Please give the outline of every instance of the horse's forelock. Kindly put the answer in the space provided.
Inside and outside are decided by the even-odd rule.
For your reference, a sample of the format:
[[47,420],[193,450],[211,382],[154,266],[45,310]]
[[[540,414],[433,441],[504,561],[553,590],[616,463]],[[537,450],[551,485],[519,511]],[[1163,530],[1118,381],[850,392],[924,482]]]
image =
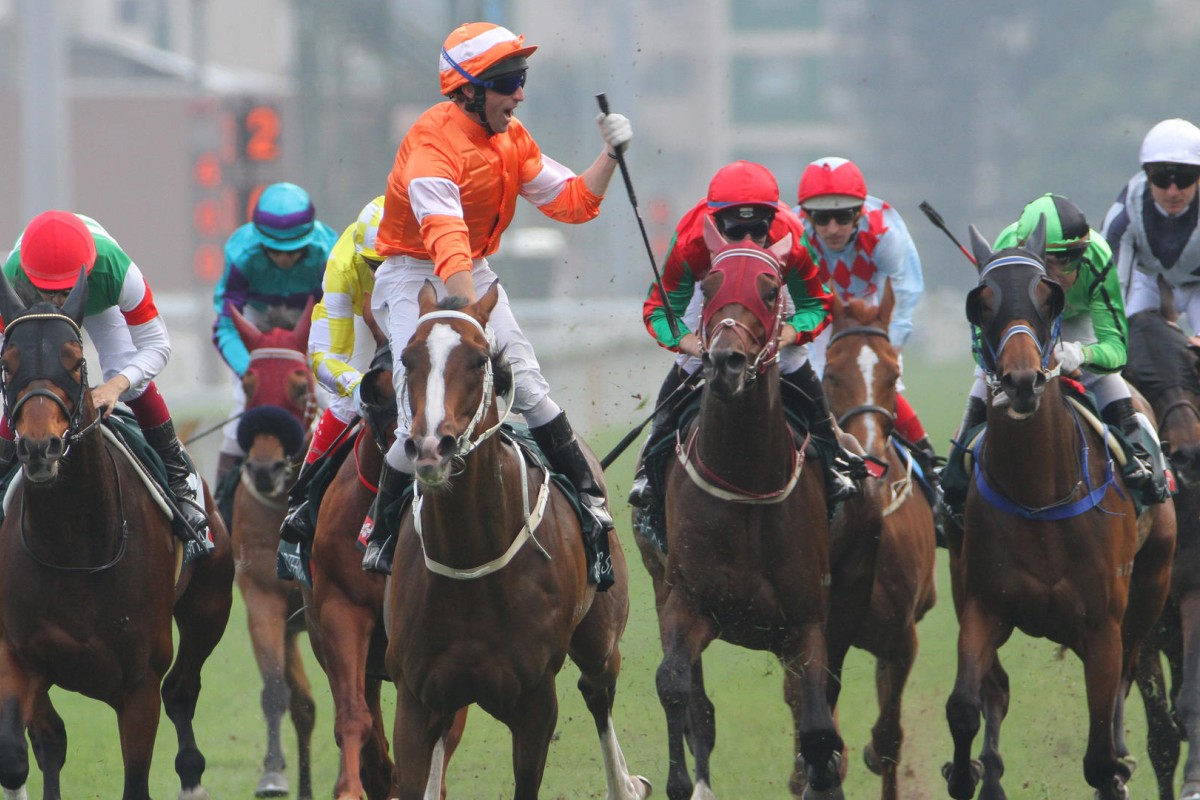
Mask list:
[[505,347],[491,353],[491,358],[493,370],[493,376],[495,391],[498,396],[506,396],[512,390],[514,379],[512,368],[505,354]]
[[437,310],[461,310],[471,304],[466,298],[459,295],[447,295],[438,301],[437,306]]

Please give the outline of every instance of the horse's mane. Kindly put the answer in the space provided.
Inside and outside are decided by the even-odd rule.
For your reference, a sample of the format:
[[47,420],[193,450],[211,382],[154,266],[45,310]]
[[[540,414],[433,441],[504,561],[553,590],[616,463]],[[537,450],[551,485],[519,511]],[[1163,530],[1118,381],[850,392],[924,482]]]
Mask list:
[[878,304],[863,298],[856,298],[844,304],[843,309],[846,316],[863,325],[869,324],[877,321],[882,307]]
[[1134,314],[1128,321],[1129,332],[1128,360],[1123,374],[1151,399],[1173,387],[1178,386],[1200,396],[1200,378],[1196,371],[1196,354],[1189,346],[1189,339],[1178,326],[1173,325],[1155,309],[1148,309]]

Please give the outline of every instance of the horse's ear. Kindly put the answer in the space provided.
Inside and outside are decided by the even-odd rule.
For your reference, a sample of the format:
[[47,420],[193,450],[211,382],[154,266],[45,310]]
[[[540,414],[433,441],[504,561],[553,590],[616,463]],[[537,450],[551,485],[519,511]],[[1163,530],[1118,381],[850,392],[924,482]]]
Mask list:
[[491,313],[498,301],[499,293],[499,280],[493,281],[484,294],[473,306],[473,316],[479,321],[481,325],[486,326]]
[[422,316],[432,311],[436,310],[438,302],[436,290],[431,280],[426,279],[423,284],[418,295],[419,314]]
[[0,317],[6,326],[26,311],[26,306],[17,295],[11,284],[0,269]]
[[970,242],[974,257],[977,270],[981,273],[986,264],[992,259],[993,254],[990,245],[974,225],[970,225],[969,230]]
[[705,215],[703,225],[703,235],[704,241],[710,253],[716,252],[728,245],[728,241],[724,238],[717,228],[712,215]]
[[782,238],[768,247],[767,250],[781,266],[787,263],[787,258],[792,249],[792,245],[793,239],[790,231]]
[[62,313],[72,319],[77,325],[81,325],[86,307],[88,291],[86,268],[81,267],[79,275],[62,308]]
[[253,324],[230,302],[226,301],[226,310],[247,350],[253,350],[258,347],[263,333]]
[[832,298],[831,313],[831,320],[836,321],[845,315],[845,303],[835,288],[830,294]]
[[1046,239],[1046,216],[1042,214],[1039,219],[1033,230],[1025,241],[1023,248],[1035,254],[1040,259],[1044,259]]
[[307,352],[307,348],[312,319],[312,311],[315,304],[315,299],[310,295],[302,312],[293,330],[293,341],[297,349],[303,352]]
[[893,312],[895,299],[890,277],[885,280],[885,282],[882,293],[878,315],[878,320],[885,326],[889,324],[892,312]]
[[1160,315],[1168,322],[1176,323],[1178,319],[1178,313],[1174,301],[1174,290],[1161,273],[1157,277],[1157,283],[1160,296]]

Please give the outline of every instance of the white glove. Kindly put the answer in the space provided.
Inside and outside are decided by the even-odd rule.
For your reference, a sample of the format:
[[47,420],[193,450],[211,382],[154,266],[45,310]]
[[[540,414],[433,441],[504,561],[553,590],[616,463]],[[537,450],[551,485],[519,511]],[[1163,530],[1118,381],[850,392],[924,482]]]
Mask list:
[[613,113],[606,114],[602,112],[597,115],[596,120],[603,138],[607,145],[614,153],[627,146],[633,137],[631,123],[624,115]]
[[1086,360],[1083,345],[1078,342],[1070,341],[1064,341],[1056,345],[1054,352],[1061,373],[1072,373],[1081,367]]

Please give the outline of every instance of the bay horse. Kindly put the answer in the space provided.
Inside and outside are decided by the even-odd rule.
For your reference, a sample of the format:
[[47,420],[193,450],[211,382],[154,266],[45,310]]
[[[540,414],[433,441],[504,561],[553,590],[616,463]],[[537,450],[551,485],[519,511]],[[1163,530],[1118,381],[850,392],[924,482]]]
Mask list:
[[[43,776],[44,798],[61,796],[60,774],[67,755],[66,728],[51,702],[50,687],[56,686],[105,702],[115,710],[122,749],[125,800],[148,800],[151,760],[162,706],[175,726],[178,744],[175,766],[184,800],[209,797],[200,782],[206,765],[191,725],[200,689],[201,668],[223,635],[232,604],[233,558],[228,536],[205,485],[204,500],[215,550],[179,571],[183,552],[157,490],[143,482],[143,468],[131,462],[92,404],[81,332],[88,291],[83,270],[61,309],[48,302],[26,307],[0,274],[0,313],[6,326],[0,365],[6,410],[17,436],[17,454],[21,465],[0,530],[0,783],[6,796],[23,797],[29,768],[26,729]],[[173,652],[172,617],[178,629],[179,647]]]
[[874,503],[880,516],[879,541],[871,567],[871,587],[867,607],[845,601],[840,591],[836,556],[828,637],[832,660],[837,649],[834,638],[844,630],[851,633],[853,644],[876,657],[876,690],[880,711],[863,754],[869,769],[882,776],[881,797],[886,800],[899,798],[899,769],[904,732],[901,726],[901,698],[918,651],[917,624],[936,602],[934,521],[930,502],[917,484],[912,455],[901,456],[894,434],[897,388],[900,375],[899,355],[887,335],[895,298],[888,280],[878,305],[859,298],[844,304],[836,292],[823,383],[828,400],[843,430],[855,436],[869,455],[887,464],[886,481],[865,481],[862,494],[844,503],[849,515],[857,504]]
[[581,671],[578,686],[596,725],[610,800],[639,800],[649,795],[649,782],[628,772],[611,715],[621,662],[619,641],[628,617],[627,567],[615,531],[608,534],[615,584],[603,593],[588,581],[587,555],[579,518],[572,504],[540,463],[530,463],[501,427],[499,396],[512,406],[513,376],[502,354],[493,350],[486,325],[500,294],[495,283],[472,305],[452,296],[439,304],[433,284],[427,280],[418,294],[420,317],[414,334],[402,355],[411,431],[404,444],[417,472],[413,510],[402,519],[386,599],[387,669],[398,690],[393,738],[399,800],[427,798],[426,787],[439,785],[446,736],[460,709],[475,703],[511,729],[516,800],[537,798],[557,716],[556,677],[568,654]]
[[[393,767],[381,709],[381,676],[385,676],[383,660],[387,639],[383,623],[385,576],[361,570],[362,552],[356,545],[357,536],[376,493],[384,454],[394,438],[397,413],[389,350],[385,353],[388,366],[366,372],[360,385],[364,420],[353,440],[352,449],[326,490],[319,509],[311,557],[312,589],[306,591],[306,612],[310,642],[328,680],[335,710],[334,733],[341,757],[333,798],[337,800],[387,800],[393,781]],[[460,741],[467,711],[463,708],[447,736],[446,764]],[[440,797],[446,797],[444,777]]]
[[[1167,594],[1175,536],[1173,507],[1168,503],[1153,510],[1148,530],[1140,531],[1131,498],[1103,438],[1068,400],[1053,355],[1065,295],[1062,286],[1048,277],[1044,267],[1045,223],[1042,219],[1023,246],[994,251],[972,225],[969,233],[981,280],[966,298],[967,319],[979,330],[978,349],[989,386],[986,435],[973,451],[974,476],[967,495],[962,538],[951,538],[951,580],[959,625],[957,677],[945,711],[954,746],[953,760],[942,769],[951,798],[971,798],[982,778],[981,798],[1004,797],[998,735],[1008,704],[1008,681],[996,654],[1015,628],[1070,649],[1083,661],[1089,720],[1083,775],[1100,800],[1125,799],[1132,766],[1124,739],[1124,700],[1131,683],[1140,643],[1161,612]],[[980,760],[972,762],[971,747],[984,716],[987,724]]]
[[[1148,724],[1148,752],[1157,777],[1160,800],[1200,800],[1200,642],[1197,638],[1200,633],[1200,351],[1179,327],[1171,287],[1160,287],[1160,307],[1135,314],[1129,319],[1130,359],[1123,374],[1150,402],[1179,488],[1173,499],[1179,521],[1170,595],[1158,624],[1144,645],[1136,679],[1145,705]],[[1189,741],[1179,795],[1173,788],[1183,736]],[[1172,678],[1169,693],[1163,676],[1161,658],[1165,654]]]
[[[830,544],[823,476],[819,467],[807,468],[803,449],[797,450],[784,413],[777,356],[783,306],[781,260],[790,248],[790,236],[766,250],[749,243],[729,245],[709,222],[705,225],[705,241],[713,254],[711,270],[701,283],[704,297],[700,334],[704,352],[700,408],[693,426],[679,434],[678,457],[668,461],[665,478],[666,557],[640,538],[639,547],[653,582],[664,657],[656,673],[657,691],[666,716],[669,760],[667,792],[669,799],[712,798],[710,760],[716,737],[715,710],[703,687],[702,653],[714,639],[775,654],[783,664],[785,697],[793,713],[796,756],[790,781],[791,792],[810,798],[841,798],[842,741],[832,717],[825,628],[829,608]],[[695,784],[688,774],[684,750],[685,738],[695,760]]]
[[229,523],[235,553],[237,584],[244,600],[253,652],[263,683],[260,701],[267,728],[267,748],[255,793],[257,797],[286,796],[290,790],[282,747],[280,726],[283,713],[289,712],[298,739],[298,799],[308,800],[312,797],[311,740],[315,722],[315,703],[297,640],[305,630],[302,598],[299,582],[280,581],[275,570],[280,527],[287,508],[287,496],[304,454],[305,439],[316,409],[315,380],[308,363],[307,348],[313,302],[311,298],[292,329],[277,324],[263,332],[232,306],[227,309],[250,356],[250,364],[241,380],[246,400],[245,413],[238,426],[239,443],[247,453],[234,494],[232,516]]

